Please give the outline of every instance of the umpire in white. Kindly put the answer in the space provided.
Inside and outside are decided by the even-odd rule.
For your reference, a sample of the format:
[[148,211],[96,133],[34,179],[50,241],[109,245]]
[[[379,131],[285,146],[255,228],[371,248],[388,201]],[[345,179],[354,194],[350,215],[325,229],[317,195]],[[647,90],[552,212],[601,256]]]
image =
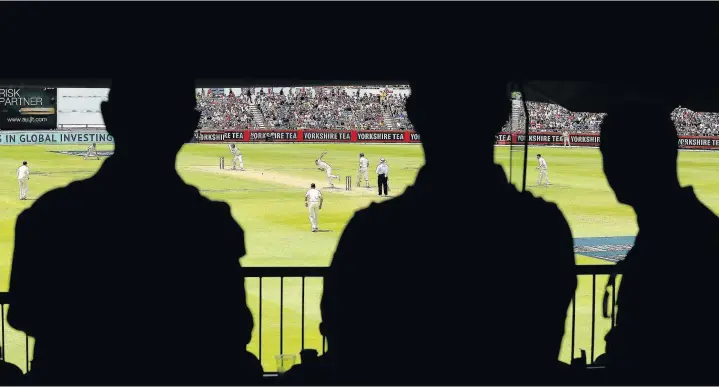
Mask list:
[[384,195],[387,196],[388,194],[388,181],[389,167],[387,164],[385,159],[381,157],[379,164],[376,169],[376,172],[378,176],[378,186],[379,192],[378,196],[383,196],[383,188],[384,190]]

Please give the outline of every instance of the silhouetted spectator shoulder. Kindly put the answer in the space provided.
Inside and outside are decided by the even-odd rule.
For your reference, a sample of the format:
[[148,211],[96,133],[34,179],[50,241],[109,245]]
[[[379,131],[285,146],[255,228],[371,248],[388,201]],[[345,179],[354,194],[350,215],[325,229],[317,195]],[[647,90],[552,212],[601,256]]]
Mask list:
[[570,227],[563,214],[556,204],[537,197],[527,191],[520,194],[521,201],[517,203],[519,209],[525,207],[536,221],[535,225],[528,225],[527,234],[531,235],[525,243],[529,243],[538,250],[538,259],[528,259],[523,271],[527,276],[545,275],[552,280],[540,282],[543,290],[552,301],[541,304],[546,310],[545,316],[537,319],[536,324],[532,324],[537,336],[546,336],[552,339],[554,347],[548,346],[538,347],[550,352],[545,353],[547,359],[558,358],[564,331],[564,324],[568,307],[575,293],[577,285],[575,256],[572,233]]
[[[460,144],[434,130],[444,124],[444,117],[436,112],[438,106],[451,108],[438,93],[446,86],[429,78],[412,84],[412,95],[407,102],[407,112],[421,137],[426,160],[413,185],[397,198],[358,211],[349,222],[340,240],[326,278],[321,307],[324,330],[339,373],[354,383],[385,384],[532,384],[557,381],[556,374],[562,370],[557,361],[569,304],[576,288],[571,230],[558,207],[528,193],[521,193],[509,183],[503,169],[494,163],[494,135],[511,111],[504,81],[477,81],[479,94],[463,95],[467,107],[484,107],[485,129],[474,144]],[[465,172],[454,166],[465,163],[473,165],[472,175],[481,178],[467,182]],[[456,372],[468,362],[478,368]]]
[[[262,368],[255,356],[246,352],[245,346],[250,342],[254,321],[247,305],[240,259],[246,252],[243,230],[233,218],[229,204],[211,200],[201,195],[198,189],[171,178],[165,180],[171,192],[161,199],[138,201],[136,190],[126,181],[117,181],[115,176],[103,166],[96,176],[46,193],[17,218],[10,285],[11,302],[8,319],[12,326],[37,338],[38,370],[47,370],[49,363],[65,363],[55,355],[65,351],[70,359],[86,348],[96,348],[91,339],[76,337],[82,331],[91,337],[117,331],[125,319],[109,320],[103,316],[115,315],[112,305],[132,304],[138,315],[137,328],[122,326],[121,330],[142,332],[137,338],[149,335],[148,340],[174,347],[183,347],[182,340],[168,345],[176,330],[193,327],[204,329],[219,337],[190,344],[188,351],[214,351],[219,359],[211,362],[224,370],[220,372],[206,371],[206,377],[187,373],[186,378],[194,383],[228,381],[233,384],[247,380],[261,382]],[[126,381],[182,380],[162,372],[158,361],[158,374],[144,377],[128,372]],[[173,321],[173,327],[161,332],[141,326],[152,326],[168,319]],[[101,349],[105,356],[122,356],[126,348],[111,348],[109,344]],[[62,336],[67,334],[75,338],[70,348],[64,347]],[[104,303],[97,305],[91,299],[95,293],[103,295]],[[165,353],[169,367],[173,357],[187,358],[176,350],[172,357]],[[97,337],[97,342],[108,341],[106,337]],[[62,380],[77,380],[78,374]],[[218,347],[211,341],[226,342]],[[183,302],[192,307],[183,311]],[[51,245],[55,254],[47,250]],[[101,216],[95,217],[98,208]]]
[[[199,121],[193,83],[167,79],[162,88],[170,91],[157,108],[175,111],[161,119],[149,111],[130,112],[135,104],[137,86],[146,82],[134,79],[114,81],[108,99],[100,105],[108,131],[115,139],[114,155],[107,158],[95,176],[46,193],[18,217],[10,289],[12,300],[8,316],[13,326],[35,337],[33,364],[34,380],[44,384],[258,384],[262,377],[260,362],[246,348],[253,330],[253,319],[247,304],[240,258],[246,254],[244,233],[226,203],[212,201],[184,182],[175,169],[177,153],[191,137]],[[147,157],[145,145],[132,140],[136,132],[153,130],[161,124],[171,128],[153,148],[152,161]]]
[[335,378],[335,370],[332,363],[333,359],[330,351],[311,361],[301,363],[294,366],[280,378],[280,384],[285,385],[331,385],[339,383],[341,380]]
[[234,248],[234,254],[236,254],[238,258],[243,257],[247,253],[244,241],[244,232],[238,222],[236,222],[232,215],[230,206],[225,202],[213,201],[203,196],[201,200],[203,202],[202,205],[207,207],[208,213],[213,213],[209,217],[213,219],[222,219],[223,223],[218,225],[217,229],[221,234]]
[[27,384],[24,379],[23,374],[20,368],[13,364],[0,360],[0,385],[7,386],[19,385],[23,385]]
[[[13,255],[9,290],[12,301],[8,311],[8,323],[15,328],[33,336],[39,333],[42,329],[43,313],[47,300],[47,295],[42,285],[46,283],[54,271],[45,269],[47,263],[52,264],[57,257],[50,254],[46,249],[48,236],[54,232],[53,226],[58,219],[58,211],[68,207],[61,205],[67,202],[66,190],[80,183],[74,182],[66,187],[49,191],[36,200],[31,207],[21,212],[16,221],[14,249]],[[69,239],[68,243],[75,242]]]

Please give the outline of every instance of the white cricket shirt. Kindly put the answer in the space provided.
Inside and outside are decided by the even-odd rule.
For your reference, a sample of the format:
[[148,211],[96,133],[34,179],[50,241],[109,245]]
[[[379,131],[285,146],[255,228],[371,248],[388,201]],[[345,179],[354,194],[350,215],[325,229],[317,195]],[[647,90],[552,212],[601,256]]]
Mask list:
[[322,195],[320,191],[315,188],[314,188],[307,191],[306,196],[308,202],[317,202],[321,201]]
[[325,169],[327,169],[331,167],[325,162],[321,160],[318,163],[318,167]]
[[547,164],[544,158],[542,157],[540,157],[539,162],[539,166],[540,170],[547,170]]
[[381,164],[379,164],[376,170],[376,172],[378,175],[383,174],[388,177],[389,168],[387,164],[383,163]]
[[21,165],[17,170],[17,178],[20,179],[24,179],[28,177],[29,175],[29,168],[25,165]]
[[367,158],[363,157],[361,157],[359,161],[359,168],[362,169],[367,169],[369,165],[369,161]]

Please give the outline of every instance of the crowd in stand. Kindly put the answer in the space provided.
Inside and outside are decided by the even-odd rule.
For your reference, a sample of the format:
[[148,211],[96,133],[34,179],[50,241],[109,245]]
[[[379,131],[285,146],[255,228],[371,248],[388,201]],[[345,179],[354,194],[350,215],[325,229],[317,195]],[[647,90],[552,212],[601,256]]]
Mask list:
[[405,106],[406,106],[407,94],[402,94],[398,95],[390,94],[385,96],[383,103],[385,109],[394,121],[396,128],[404,130],[415,130],[408,118]]
[[[350,91],[345,87],[322,87],[318,88],[289,88],[276,92],[271,89],[260,89],[259,93],[252,89],[244,89],[239,93],[220,94],[198,93],[198,108],[202,111],[201,128],[218,130],[255,128],[264,126],[270,129],[345,129],[368,130],[414,130],[405,110],[407,94],[392,93],[389,87],[374,95],[360,90]],[[572,133],[597,133],[605,113],[572,112],[558,105],[529,101],[526,106],[530,116],[529,131],[568,131]],[[701,113],[679,107],[671,114],[680,135],[719,135],[719,113]],[[511,117],[503,127],[503,131],[524,131],[524,111],[519,114],[519,122],[512,126]],[[251,104],[256,106],[264,122],[259,124],[251,109]]]
[[247,129],[253,126],[253,115],[250,109],[251,99],[247,96],[243,95],[237,96],[232,92],[228,95],[216,95],[208,93],[201,93],[197,95],[197,107],[201,114],[200,128],[205,128],[218,130],[237,129]]
[[719,135],[719,114],[717,113],[695,112],[685,108],[679,107],[672,112],[672,118],[679,133],[683,135],[698,136],[714,136]]
[[[529,131],[567,131],[575,133],[586,133],[599,132],[599,127],[604,116],[604,113],[571,112],[558,105],[528,101],[526,104],[530,116]],[[525,113],[521,111],[519,117],[519,122],[513,125],[511,119],[503,126],[503,131],[507,132],[514,131],[524,131],[525,119],[524,121]]]
[[[270,129],[355,129],[359,130],[400,129],[414,129],[408,119],[404,107],[407,96],[395,95],[388,89],[383,90],[378,94],[368,93],[359,89],[352,91],[342,87],[322,87],[318,88],[284,88],[277,92],[271,88],[266,89],[242,89],[238,98],[233,92],[227,95],[221,94],[216,95],[209,92],[198,93],[198,107],[202,112],[201,129],[223,129],[236,124],[240,128],[265,126]],[[258,117],[254,117],[251,111],[250,105],[255,105],[261,116],[262,123],[257,122]],[[234,114],[239,114],[241,118],[234,118]],[[388,117],[394,122],[385,122]]]
[[[527,107],[530,117],[529,131],[568,131],[572,133],[598,133],[605,113],[571,112],[556,104],[533,102],[527,101]],[[672,112],[672,117],[679,135],[708,136],[719,135],[719,113],[695,112],[685,108],[679,107]],[[519,123],[516,127],[511,124],[511,119],[503,126],[503,131],[524,131],[524,113],[521,111]]]

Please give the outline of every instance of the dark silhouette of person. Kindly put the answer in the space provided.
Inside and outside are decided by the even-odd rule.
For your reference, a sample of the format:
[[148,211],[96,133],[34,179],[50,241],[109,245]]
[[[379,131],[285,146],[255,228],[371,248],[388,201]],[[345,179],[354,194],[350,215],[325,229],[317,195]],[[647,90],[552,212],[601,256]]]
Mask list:
[[[329,351],[317,358],[317,350],[304,350],[300,353],[301,359],[301,363],[294,366],[283,375],[279,380],[282,385],[329,385],[336,384],[334,379],[332,357]],[[322,331],[322,326],[319,330]]]
[[714,369],[716,356],[713,352],[719,341],[719,333],[714,322],[712,306],[719,295],[715,282],[719,244],[719,218],[699,200],[691,187],[681,187],[677,171],[678,136],[670,115],[673,106],[666,104],[640,104],[632,103],[611,108],[601,126],[601,149],[604,172],[618,202],[632,207],[636,214],[639,230],[633,247],[620,265],[624,274],[619,285],[616,325],[607,336],[607,363],[614,382],[637,384],[717,384],[719,379]]
[[[426,79],[410,82],[411,94],[407,102],[408,117],[420,135],[426,160],[413,185],[395,199],[377,203],[355,213],[341,236],[325,282],[321,305],[322,319],[337,382],[369,384],[505,384],[556,381],[555,372],[561,368],[558,359],[568,308],[577,285],[571,230],[557,206],[516,190],[494,159],[495,136],[509,117],[510,103],[506,81],[481,81],[448,99],[442,92],[451,81]],[[472,111],[480,128],[471,130],[460,115],[449,119],[445,111]],[[457,142],[449,128],[468,132],[468,141]],[[356,247],[368,243],[374,247],[370,255]]]
[[[0,360],[0,385],[4,386],[17,385],[25,384],[24,376],[21,369],[17,366],[11,363],[9,363],[3,360]],[[0,346],[0,354],[2,353],[2,349]]]
[[[36,338],[33,367],[34,381],[43,384],[257,384],[263,376],[258,360],[246,351],[253,328],[253,319],[247,305],[240,258],[246,254],[243,229],[234,221],[227,203],[210,201],[181,179],[175,168],[177,153],[191,138],[199,120],[192,80],[151,78],[113,81],[108,100],[100,105],[107,130],[115,142],[114,154],[105,161],[94,176],[48,192],[17,217],[10,286],[9,324]],[[152,98],[145,93],[148,84],[164,93]],[[95,223],[99,214],[103,222]]]

